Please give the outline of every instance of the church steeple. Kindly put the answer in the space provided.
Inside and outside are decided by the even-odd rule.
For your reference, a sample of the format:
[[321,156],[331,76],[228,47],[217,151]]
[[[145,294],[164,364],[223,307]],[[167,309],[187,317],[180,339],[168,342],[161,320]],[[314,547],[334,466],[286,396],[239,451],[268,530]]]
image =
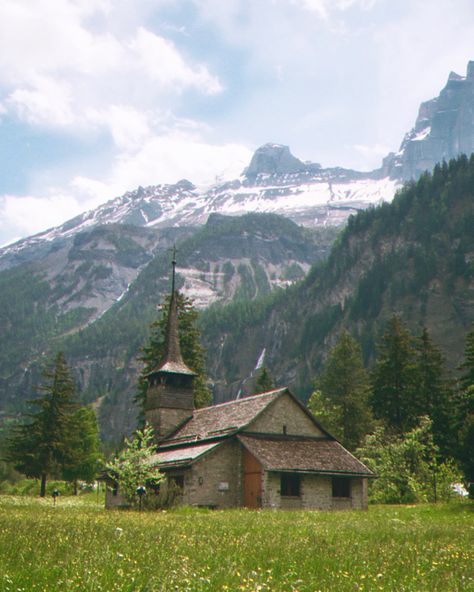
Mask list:
[[154,429],[158,439],[163,439],[187,418],[191,416],[194,409],[194,396],[193,381],[196,374],[185,363],[182,357],[180,346],[177,303],[178,293],[175,287],[176,263],[176,248],[173,249],[171,295],[169,307],[165,339],[165,351],[162,359],[155,369],[148,374],[148,384],[145,408],[145,419]]
[[157,370],[163,372],[171,372],[177,374],[183,374],[195,376],[194,372],[186,366],[182,357],[180,346],[179,335],[177,300],[178,295],[175,286],[176,264],[176,247],[173,248],[172,273],[172,280],[171,295],[169,307],[165,341],[165,352],[161,363]]

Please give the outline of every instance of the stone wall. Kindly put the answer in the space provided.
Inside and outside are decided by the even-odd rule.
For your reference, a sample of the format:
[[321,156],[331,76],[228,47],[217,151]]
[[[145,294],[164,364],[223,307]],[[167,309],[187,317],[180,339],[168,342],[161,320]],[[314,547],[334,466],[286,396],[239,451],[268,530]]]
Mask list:
[[151,425],[156,439],[162,439],[175,431],[176,427],[182,423],[192,415],[192,411],[184,409],[158,408],[156,409],[151,409],[146,411],[146,420],[147,424]]
[[329,510],[358,509],[367,509],[367,479],[355,478],[351,479],[351,498],[332,498],[332,477],[319,475],[301,475],[301,495],[297,497],[286,497],[280,495],[280,473],[272,472],[265,472],[263,480],[263,490],[262,495],[263,507],[285,509],[306,509]]
[[357,509],[367,509],[368,505],[368,478],[353,478],[351,484],[352,508]]
[[282,433],[285,425],[287,435],[314,436],[323,436],[323,433],[304,412],[298,404],[287,394],[278,398],[259,416],[247,427],[248,431],[267,433]]
[[195,463],[185,476],[184,492],[182,500],[184,504],[199,506],[206,506],[220,508],[238,507],[242,505],[242,456],[240,444],[236,441],[227,441]]

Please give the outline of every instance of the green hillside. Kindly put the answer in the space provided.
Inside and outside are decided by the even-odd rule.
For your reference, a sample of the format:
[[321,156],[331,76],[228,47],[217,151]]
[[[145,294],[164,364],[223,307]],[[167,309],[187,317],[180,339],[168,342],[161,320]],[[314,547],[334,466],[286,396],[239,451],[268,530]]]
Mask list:
[[268,302],[236,303],[226,307],[213,306],[202,315],[202,326],[210,373],[216,381],[218,399],[236,395],[265,349],[265,363],[280,384],[287,384],[304,397],[310,392],[311,382],[342,328],[347,328],[361,343],[366,363],[372,362],[376,342],[381,334],[386,320],[396,311],[415,332],[426,325],[436,343],[441,346],[452,368],[458,364],[463,352],[465,334],[474,318],[474,158],[462,158],[437,166],[431,174],[425,174],[416,182],[408,184],[391,203],[364,211],[351,218],[335,244],[327,261],[314,266],[305,280]]
[[[100,401],[100,415],[104,434],[120,435],[133,428],[136,412],[131,402],[135,389],[138,365],[137,358],[140,348],[146,341],[150,323],[157,317],[157,307],[169,290],[170,248],[174,237],[178,247],[178,286],[205,287],[202,298],[243,301],[268,295],[278,287],[304,277],[312,262],[326,256],[337,232],[334,228],[309,231],[282,217],[270,214],[250,214],[237,218],[214,215],[203,228],[179,230],[179,234],[172,229],[151,230],[117,225],[103,226],[78,234],[71,243],[50,252],[42,264],[26,263],[0,273],[1,302],[0,327],[5,338],[0,355],[0,411],[15,415],[25,399],[31,398],[45,359],[58,350],[63,350],[75,375],[83,401]],[[124,291],[121,274],[136,276]],[[96,306],[106,299],[113,304],[99,314]],[[109,297],[112,289],[121,296],[117,299]],[[113,281],[123,286],[118,290]]]

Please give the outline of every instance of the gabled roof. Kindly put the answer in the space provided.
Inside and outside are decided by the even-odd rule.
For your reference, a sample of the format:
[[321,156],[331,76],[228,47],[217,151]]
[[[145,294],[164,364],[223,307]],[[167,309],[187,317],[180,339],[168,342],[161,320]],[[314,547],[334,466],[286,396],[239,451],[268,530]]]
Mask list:
[[265,470],[282,472],[286,471],[335,475],[339,474],[363,476],[369,477],[374,475],[369,469],[349,452],[336,440],[321,438],[308,438],[290,439],[278,437],[239,435],[238,438],[247,450],[261,463]]
[[160,444],[160,448],[170,445],[191,442],[205,439],[223,437],[234,433],[244,428],[275,400],[282,395],[289,392],[286,387],[261,394],[233,401],[215,405],[195,410],[192,417],[170,437]]

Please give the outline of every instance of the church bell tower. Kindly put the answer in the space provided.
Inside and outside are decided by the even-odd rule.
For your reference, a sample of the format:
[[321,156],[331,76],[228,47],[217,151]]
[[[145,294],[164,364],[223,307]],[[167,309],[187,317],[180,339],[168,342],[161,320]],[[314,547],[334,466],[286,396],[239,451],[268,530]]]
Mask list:
[[175,288],[176,250],[174,248],[172,266],[172,286],[165,340],[165,351],[163,359],[147,376],[148,383],[145,407],[145,418],[147,423],[152,426],[158,441],[165,439],[170,434],[184,421],[193,414],[194,406],[194,391],[193,384],[196,374],[184,363],[180,349],[177,306],[177,292]]

